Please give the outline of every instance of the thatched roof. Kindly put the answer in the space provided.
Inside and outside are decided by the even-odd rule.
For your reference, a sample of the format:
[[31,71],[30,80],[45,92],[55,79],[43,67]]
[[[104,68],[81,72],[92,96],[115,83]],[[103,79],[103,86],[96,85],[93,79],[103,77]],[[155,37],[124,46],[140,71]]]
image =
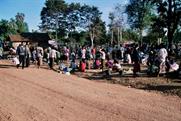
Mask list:
[[46,33],[21,33],[23,34],[9,35],[9,41],[14,42],[47,42],[47,44],[49,39],[50,41],[50,38],[48,34]]
[[39,45],[40,46],[45,48],[49,46],[48,42],[50,39],[49,35],[47,34],[49,33],[21,33],[23,34],[9,35],[8,40],[9,41],[13,43],[20,42],[28,42],[30,45],[35,46]]
[[28,41],[26,38],[26,40],[21,37],[21,35],[17,34],[19,35],[9,35],[9,40],[13,42],[23,42]]

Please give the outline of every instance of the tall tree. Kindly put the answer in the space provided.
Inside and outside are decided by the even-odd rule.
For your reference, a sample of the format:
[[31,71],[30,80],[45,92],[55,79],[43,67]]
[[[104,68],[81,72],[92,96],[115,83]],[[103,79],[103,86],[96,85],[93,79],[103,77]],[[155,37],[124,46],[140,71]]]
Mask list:
[[169,46],[170,49],[172,47],[174,35],[178,27],[181,22],[181,1],[179,0],[153,0],[154,2],[155,4],[156,2],[157,7],[157,11],[159,15],[157,19],[155,19],[155,24],[162,27],[162,31],[164,31],[168,34],[167,35]]
[[66,19],[68,26],[68,28],[70,31],[74,31],[79,24],[80,20],[80,6],[81,8],[80,3],[72,3],[70,4],[69,4],[66,13],[67,11],[67,21]]
[[64,0],[46,0],[45,5],[46,6],[42,8],[41,14],[41,18],[42,22],[41,21],[40,29],[43,31],[47,31],[56,32],[56,36],[58,31],[58,33],[61,33],[61,35],[65,35],[66,27],[67,23],[66,22],[66,15],[67,5]]
[[[67,35],[68,38],[69,36],[69,39],[74,40],[72,35],[76,30],[79,34],[80,31],[85,31],[89,33],[91,42],[92,44],[91,43],[92,47],[94,42],[95,37],[96,39],[99,37],[99,39],[103,36],[102,32],[103,33],[105,33],[102,28],[106,29],[105,28],[105,24],[101,19],[101,13],[98,9],[98,8],[94,6],[82,5],[78,4],[80,3],[72,3],[68,4],[63,0],[46,0],[45,5],[42,10],[41,13],[41,18],[42,22],[40,28],[45,31],[48,31],[61,33],[63,39]],[[100,36],[101,35],[102,35],[101,37]]]
[[0,39],[3,40],[7,37],[8,37],[8,36],[11,32],[9,24],[7,20],[1,20],[0,23]]
[[28,25],[25,21],[24,23],[25,15],[24,13],[17,13],[17,15],[15,16],[17,28],[17,31],[20,33],[24,32],[28,32],[29,30],[28,29]]
[[116,39],[117,39],[117,42],[113,42],[118,44],[123,40],[122,37],[123,39],[122,34],[122,33],[124,30],[122,29],[126,28],[126,24],[125,23],[126,19],[125,14],[125,6],[124,6],[120,4],[119,3],[116,7],[115,5],[114,11],[109,13],[110,24],[108,25],[111,31],[111,37],[112,35],[111,40],[112,45],[114,43],[112,42]]
[[100,36],[103,31],[100,30],[104,30],[100,27],[103,27],[100,25],[104,23],[102,22],[101,18],[101,14],[102,14],[98,9],[97,7],[93,6],[84,5],[80,7],[82,8],[80,10],[81,14],[81,26],[89,32],[89,34],[91,42],[91,47],[95,46],[94,45],[94,42],[95,38]]
[[149,0],[130,0],[130,3],[127,5],[126,10],[126,11],[128,15],[128,19],[129,17],[128,22],[130,23],[131,27],[138,30],[139,32],[140,40],[142,43],[142,35],[144,30],[151,24],[150,21],[151,23],[152,11],[152,2]]
[[11,18],[9,22],[9,26],[11,30],[12,35],[13,34],[16,34],[18,29],[18,25],[16,24],[16,20],[12,18]]

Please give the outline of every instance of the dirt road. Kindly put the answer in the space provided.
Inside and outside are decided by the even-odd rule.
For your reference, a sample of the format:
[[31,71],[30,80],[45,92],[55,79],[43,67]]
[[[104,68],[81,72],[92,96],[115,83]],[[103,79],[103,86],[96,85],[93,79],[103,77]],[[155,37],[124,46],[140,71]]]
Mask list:
[[30,68],[22,70],[23,69],[17,69],[14,67],[8,66],[6,62],[0,61],[0,121],[181,121],[181,99],[177,97],[169,96],[165,96],[158,94],[141,90],[134,89],[125,87],[118,85],[109,84],[96,81],[92,81],[80,78],[76,76],[69,76],[54,72],[50,70],[44,69]]

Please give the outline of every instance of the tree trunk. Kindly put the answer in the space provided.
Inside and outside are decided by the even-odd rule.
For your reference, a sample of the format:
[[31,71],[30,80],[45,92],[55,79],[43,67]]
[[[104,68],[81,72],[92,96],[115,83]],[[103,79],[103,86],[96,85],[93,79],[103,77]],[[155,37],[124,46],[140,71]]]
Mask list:
[[94,41],[92,37],[91,39],[91,48],[95,47],[94,46],[94,42],[92,41]]
[[172,49],[173,39],[173,35],[171,31],[169,30],[167,35],[168,41],[168,47],[171,51]]
[[112,28],[112,33],[111,37],[112,35],[111,40],[111,45],[113,45],[114,37],[114,33]]
[[140,37],[140,45],[141,47],[143,43],[143,39],[142,32],[143,34],[143,29],[140,29],[139,33]]
[[95,47],[94,46],[94,31],[93,31],[91,32],[90,33],[91,44],[91,48]]
[[118,28],[118,38],[117,43],[119,47],[120,37],[120,28],[118,26],[117,30]]

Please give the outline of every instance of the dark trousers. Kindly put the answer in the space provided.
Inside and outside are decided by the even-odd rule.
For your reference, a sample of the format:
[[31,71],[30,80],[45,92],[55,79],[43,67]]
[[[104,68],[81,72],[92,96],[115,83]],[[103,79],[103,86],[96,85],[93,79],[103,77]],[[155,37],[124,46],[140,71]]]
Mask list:
[[29,67],[30,63],[30,59],[28,55],[26,58],[26,67]]
[[101,66],[103,72],[105,68],[105,59],[101,59]]
[[19,55],[19,58],[20,64],[17,65],[17,67],[18,69],[20,65],[22,62],[22,69],[24,69],[25,61],[25,56],[23,55]]
[[49,62],[50,60],[49,65],[51,69],[52,69],[54,65],[54,58],[49,58]]

